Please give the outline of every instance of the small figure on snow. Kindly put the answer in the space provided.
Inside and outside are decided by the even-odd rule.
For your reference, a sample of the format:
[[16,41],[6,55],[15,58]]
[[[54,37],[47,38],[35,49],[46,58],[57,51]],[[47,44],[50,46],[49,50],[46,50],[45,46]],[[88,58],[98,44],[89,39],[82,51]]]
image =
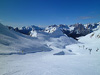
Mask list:
[[79,48],[81,47],[80,45]]
[[90,55],[92,50],[92,49],[87,49],[90,51]]
[[83,45],[83,50],[85,46],[86,45]]

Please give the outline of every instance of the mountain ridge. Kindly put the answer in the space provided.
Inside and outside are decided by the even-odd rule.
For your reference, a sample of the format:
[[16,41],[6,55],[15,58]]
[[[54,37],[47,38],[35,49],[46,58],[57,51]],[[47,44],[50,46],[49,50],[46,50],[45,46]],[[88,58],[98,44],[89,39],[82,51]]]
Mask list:
[[40,32],[50,33],[51,34],[57,30],[60,30],[64,33],[62,34],[66,34],[68,36],[73,38],[77,40],[77,37],[84,36],[96,30],[98,30],[98,29],[100,26],[100,22],[96,23],[89,24],[91,23],[87,24],[83,24],[79,23],[71,25],[63,25],[65,24],[56,25],[56,24],[48,26],[49,27],[42,28],[38,26],[33,25],[29,26],[24,27],[26,26],[19,28],[17,27],[15,28],[8,26],[8,28],[13,30],[27,35],[31,35],[32,30],[35,30],[37,33]]

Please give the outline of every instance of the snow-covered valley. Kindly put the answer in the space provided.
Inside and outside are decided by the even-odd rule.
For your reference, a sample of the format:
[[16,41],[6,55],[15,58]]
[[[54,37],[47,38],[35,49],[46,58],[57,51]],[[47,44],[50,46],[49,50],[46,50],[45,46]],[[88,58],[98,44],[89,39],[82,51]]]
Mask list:
[[0,28],[0,75],[100,75],[100,36],[100,29],[97,30],[83,37],[79,37],[78,39],[80,39],[77,41],[72,38],[68,37],[68,36],[63,34],[59,29],[57,30],[53,33],[38,32],[37,35],[37,37],[31,37],[8,29],[4,26],[1,23]]

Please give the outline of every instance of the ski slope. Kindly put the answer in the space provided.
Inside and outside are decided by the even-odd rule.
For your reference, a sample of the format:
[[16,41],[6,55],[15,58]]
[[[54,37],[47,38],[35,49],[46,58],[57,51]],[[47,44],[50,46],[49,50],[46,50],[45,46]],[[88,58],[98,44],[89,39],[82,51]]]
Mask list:
[[[1,25],[0,26],[0,75],[100,75],[100,50],[96,51],[97,48],[100,48],[99,44],[100,38],[96,37],[99,33],[100,30],[94,32],[95,34],[92,38],[90,37],[92,33],[84,37],[80,37],[78,42],[73,39],[68,37],[64,35],[60,32],[62,34],[56,34],[59,30],[56,32],[52,34],[44,33],[41,32],[37,33],[37,37],[31,37],[12,31],[8,30],[5,26]],[[89,48],[92,48],[91,54],[89,50]]]
[[99,55],[100,53],[95,55],[52,55],[48,53],[50,52],[40,52],[32,54],[20,55],[4,55],[6,56],[0,55],[0,75],[85,75],[83,74],[88,75],[100,75],[100,58],[99,60],[100,55]]

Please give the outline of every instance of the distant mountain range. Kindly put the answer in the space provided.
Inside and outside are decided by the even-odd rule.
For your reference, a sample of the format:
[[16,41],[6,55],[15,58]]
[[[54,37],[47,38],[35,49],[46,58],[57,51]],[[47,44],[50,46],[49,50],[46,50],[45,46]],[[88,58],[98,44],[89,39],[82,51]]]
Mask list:
[[[96,30],[98,30],[99,27],[100,29],[100,22],[96,23],[90,24],[81,24],[79,23],[71,25],[66,25],[62,24],[58,25],[54,24],[56,25],[51,25],[45,28],[42,28],[34,25],[28,26],[24,27],[26,26],[20,28],[16,27],[17,28],[14,28],[10,26],[7,27],[11,30],[13,30],[27,35],[31,35],[33,38],[34,36],[33,36],[35,32],[35,37],[36,37],[36,32],[39,33],[44,32],[45,33],[52,34],[56,31],[60,31],[59,30],[63,32],[63,34],[64,34],[77,40],[77,37],[84,36]],[[55,33],[58,34],[59,36],[59,33]]]

